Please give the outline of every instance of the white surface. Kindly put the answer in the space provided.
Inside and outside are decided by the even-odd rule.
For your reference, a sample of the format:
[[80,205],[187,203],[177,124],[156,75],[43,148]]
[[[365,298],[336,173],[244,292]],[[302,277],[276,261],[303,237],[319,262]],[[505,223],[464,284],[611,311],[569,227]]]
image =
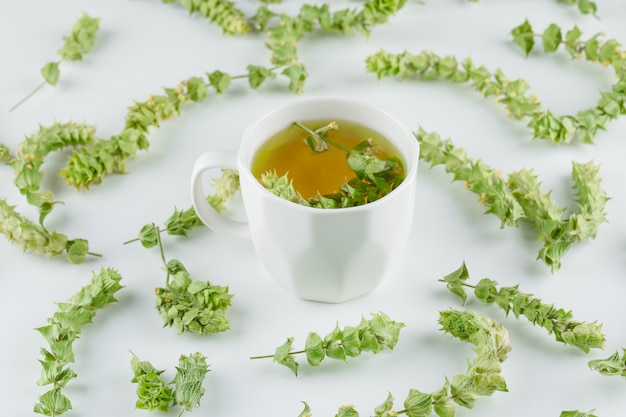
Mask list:
[[[422,4],[411,1],[389,24],[375,28],[371,37],[308,36],[298,47],[310,73],[304,96],[339,94],[379,103],[413,129],[436,131],[504,173],[531,166],[561,205],[572,206],[570,170],[572,160],[598,162],[610,201],[607,206],[609,223],[601,226],[597,239],[574,247],[564,258],[562,270],[553,274],[534,258],[540,246],[527,229],[499,228],[499,219],[484,214],[475,197],[438,168],[419,167],[416,216],[405,259],[398,273],[372,294],[343,304],[331,305],[300,301],[289,295],[263,273],[249,243],[197,229],[189,239],[166,237],[166,255],[183,261],[194,278],[229,286],[235,295],[229,314],[232,330],[215,336],[178,335],[173,329],[163,329],[154,307],[153,288],[165,282],[158,251],[121,243],[134,237],[145,222],[162,223],[174,209],[190,207],[189,176],[196,157],[209,149],[237,149],[243,127],[273,107],[295,98],[282,79],[253,92],[242,82],[224,94],[185,107],[180,117],[151,132],[151,147],[128,165],[128,175],[111,176],[87,191],[70,190],[56,174],[67,158],[66,152],[49,156],[43,186],[66,204],[56,207],[46,223],[71,237],[83,237],[105,257],[77,265],[24,253],[0,236],[2,340],[0,347],[0,398],[3,416],[29,416],[36,399],[46,388],[35,385],[40,373],[39,350],[46,343],[35,330],[57,309],[53,302],[67,300],[102,266],[116,267],[124,277],[118,303],[100,312],[75,344],[77,377],[65,389],[75,408],[67,416],[125,416],[146,414],[134,408],[135,388],[131,383],[130,350],[173,375],[179,354],[201,351],[212,365],[201,406],[191,415],[244,416],[254,415],[297,416],[306,400],[316,416],[333,416],[340,405],[351,403],[366,417],[392,392],[399,410],[410,387],[431,392],[455,373],[465,373],[467,360],[475,358],[470,346],[438,331],[438,311],[460,305],[437,280],[466,261],[473,281],[486,276],[506,285],[520,284],[521,289],[569,311],[580,321],[600,321],[607,336],[606,350],[585,354],[554,341],[544,330],[473,302],[468,305],[506,324],[514,347],[502,370],[510,391],[479,399],[474,411],[458,407],[458,416],[558,416],[562,410],[594,410],[599,417],[616,417],[624,415],[626,383],[623,377],[605,377],[587,369],[588,360],[607,356],[626,346],[625,277],[625,190],[626,120],[620,118],[597,136],[595,146],[576,144],[560,146],[533,141],[523,122],[508,120],[503,109],[468,88],[436,82],[381,80],[365,72],[363,59],[382,48],[392,52],[429,50],[467,56],[491,69],[499,67],[511,78],[524,77],[544,104],[560,114],[591,107],[614,80],[611,70],[570,61],[562,55],[538,55],[525,59],[510,43],[509,31],[527,17],[538,31],[554,21],[566,29],[578,23],[585,39],[600,30],[617,39],[626,40],[626,3],[620,0],[598,0],[600,20],[579,14],[575,8],[550,0],[483,0],[479,2],[432,0]],[[54,121],[84,120],[97,125],[100,137],[106,138],[120,131],[129,105],[189,77],[218,69],[238,75],[249,64],[268,65],[263,35],[223,36],[220,28],[173,5],[154,0],[3,1],[0,16],[0,139],[14,150],[25,136]],[[396,351],[353,358],[348,364],[325,362],[319,370],[303,367],[298,378],[272,361],[248,361],[250,355],[270,353],[290,335],[298,346],[310,331],[329,333],[335,324],[352,325],[377,310],[405,323]],[[40,82],[39,68],[54,57],[63,36],[82,11],[103,19],[96,47],[83,62],[62,64],[58,87],[47,87],[10,115],[6,110]],[[6,166],[0,167],[0,195],[32,219],[36,215],[11,184],[13,173]],[[257,7],[256,1],[237,2],[250,15]],[[296,11],[300,2],[288,2],[287,9]]]

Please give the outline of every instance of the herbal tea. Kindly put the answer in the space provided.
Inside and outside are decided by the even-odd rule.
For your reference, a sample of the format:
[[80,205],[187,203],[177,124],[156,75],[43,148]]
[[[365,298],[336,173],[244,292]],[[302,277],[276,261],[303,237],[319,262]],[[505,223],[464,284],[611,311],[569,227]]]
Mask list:
[[315,120],[304,122],[296,122],[272,136],[257,151],[253,160],[251,170],[254,176],[263,183],[262,178],[266,173],[274,173],[278,176],[286,176],[292,182],[294,190],[305,200],[335,194],[343,188],[344,192],[352,193],[353,189],[346,191],[346,183],[356,186],[356,192],[365,192],[363,201],[338,205],[339,207],[366,203],[375,199],[372,190],[366,190],[365,183],[356,178],[371,175],[368,180],[376,190],[378,196],[384,195],[401,182],[404,177],[404,166],[398,157],[399,153],[393,144],[376,131],[359,124],[343,120]]

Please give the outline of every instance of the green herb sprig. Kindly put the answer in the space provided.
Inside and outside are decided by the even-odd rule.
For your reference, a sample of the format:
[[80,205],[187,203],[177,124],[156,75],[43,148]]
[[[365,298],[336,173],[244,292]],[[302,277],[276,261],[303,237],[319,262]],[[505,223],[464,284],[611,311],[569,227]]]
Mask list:
[[87,241],[79,238],[73,239],[69,239],[66,235],[53,230],[51,231],[45,228],[40,224],[34,223],[16,211],[15,207],[8,204],[5,199],[0,198],[0,233],[5,235],[10,242],[26,251],[47,257],[56,257],[66,252],[66,258],[72,263],[82,263],[88,254],[98,256],[100,255],[89,252],[89,246]]
[[[154,223],[150,223],[143,226],[140,230],[137,238],[124,243],[140,241],[143,246],[147,248],[155,247],[160,243],[156,235],[165,232],[170,235],[181,236],[187,237],[191,230],[203,225],[194,208],[192,207],[183,210],[175,210],[166,221],[163,228],[159,227]],[[215,193],[207,196],[207,201],[216,211],[221,212],[226,209],[226,203],[234,198],[235,194],[239,191],[240,187],[238,171],[230,169],[222,169],[222,176],[213,180],[213,185]]]
[[136,392],[137,396],[136,404],[136,408],[151,411],[159,410],[157,411],[168,412],[174,400],[174,395],[173,390],[160,376],[165,370],[156,369],[149,361],[141,361],[134,353],[131,360],[131,367],[134,375],[131,382],[137,384]]
[[588,365],[591,369],[596,371],[603,375],[610,376],[619,376],[626,377],[626,349],[622,349],[624,352],[620,355],[618,351],[606,358],[602,359],[591,360]]
[[[266,31],[266,46],[271,53],[270,62],[274,65],[284,67],[283,74],[287,75],[292,81],[290,88],[295,91],[302,92],[307,78],[305,64],[300,61],[298,57],[297,45],[304,36],[318,30],[328,33],[336,34],[351,35],[358,32],[369,35],[374,26],[386,23],[390,17],[404,6],[407,0],[367,0],[361,9],[347,8],[331,12],[329,4],[315,5],[304,4],[297,15],[293,17],[283,13],[276,13],[265,5],[260,6],[252,19],[252,26],[258,31]],[[269,24],[277,18],[278,24]]]
[[[180,4],[189,11],[190,14],[196,13],[200,14],[212,22],[216,23],[223,29],[223,33],[231,35],[244,35],[249,32],[250,26],[242,11],[237,8],[234,2],[226,0],[180,0]],[[162,0],[163,3],[176,3],[178,0]]]
[[358,357],[364,350],[376,354],[385,349],[393,350],[398,341],[400,330],[404,327],[403,323],[393,321],[383,312],[372,314],[372,318],[366,321],[364,317],[356,327],[346,325],[342,330],[337,324],[333,331],[322,338],[318,333],[309,332],[303,350],[292,350],[294,337],[289,337],[286,342],[278,347],[273,355],[254,356],[250,359],[263,359],[272,358],[274,362],[287,367],[297,376],[299,364],[293,357],[305,353],[308,365],[318,368],[326,357],[346,362],[348,357]]
[[[507,357],[511,349],[507,330],[501,324],[472,310],[462,311],[450,309],[440,312],[439,322],[441,330],[465,342],[473,344],[476,357],[468,366],[467,373],[454,375],[450,381],[447,377],[441,388],[431,393],[423,392],[416,389],[410,390],[400,410],[394,410],[394,397],[390,392],[384,402],[374,409],[375,417],[389,417],[403,415],[411,417],[430,417],[434,411],[439,417],[453,417],[457,414],[455,404],[472,409],[479,397],[491,395],[497,391],[507,392],[506,382],[501,374],[501,364]],[[355,417],[359,415],[353,406],[342,406],[335,417]],[[304,402],[304,409],[300,416],[310,416],[310,407]]]
[[351,170],[355,173],[355,177],[347,181],[334,193],[305,199],[297,192],[287,174],[279,177],[275,171],[265,172],[261,177],[261,182],[265,188],[277,196],[302,205],[319,208],[343,208],[361,205],[378,200],[388,194],[403,181],[403,172],[401,164],[397,157],[393,157],[383,160],[375,156],[374,146],[370,140],[365,140],[352,149],[338,143],[328,137],[328,132],[339,128],[337,123],[332,122],[328,125],[312,130],[298,121],[293,124],[308,134],[304,141],[314,152],[318,153],[327,150],[329,145],[339,148],[346,153],[347,163]]
[[605,206],[609,199],[602,187],[598,166],[591,162],[585,163],[573,162],[572,169],[573,187],[577,193],[576,202],[579,210],[563,218],[564,209],[558,207],[551,198],[550,193],[542,193],[537,178],[530,169],[524,169],[509,174],[508,179],[503,178],[501,173],[491,168],[482,162],[468,157],[463,149],[458,148],[449,140],[442,140],[438,134],[425,132],[421,127],[415,136],[421,145],[420,158],[431,166],[444,165],[446,172],[453,174],[453,181],[462,181],[467,189],[480,196],[479,202],[487,207],[486,213],[494,214],[502,221],[501,226],[518,226],[520,220],[526,220],[534,227],[543,246],[537,256],[554,271],[560,269],[561,259],[573,244],[595,237],[599,226],[606,221]]
[[177,405],[181,407],[177,417],[182,416],[186,411],[190,411],[199,404],[201,399],[205,392],[203,385],[206,376],[209,371],[209,366],[206,361],[206,357],[197,352],[193,354],[180,356],[176,374],[170,385],[174,385],[173,389],[159,376],[165,371],[156,369],[150,362],[139,360],[134,354],[131,360],[131,366],[134,375],[132,382],[137,384],[137,395],[136,408],[154,411],[168,412],[173,406]]
[[54,417],[62,414],[72,408],[71,402],[61,391],[68,383],[78,375],[69,367],[75,360],[73,349],[73,343],[79,338],[83,326],[91,323],[98,310],[116,301],[115,295],[117,291],[123,288],[120,283],[122,277],[117,271],[111,268],[102,268],[98,273],[94,274],[89,284],[84,287],[64,303],[57,303],[58,309],[48,321],[47,325],[36,329],[45,339],[50,347],[41,349],[42,357],[39,361],[42,366],[41,376],[37,383],[43,386],[52,385],[51,389],[40,396],[34,407],[36,413]]
[[525,54],[529,55],[535,44],[535,38],[540,37],[546,54],[556,52],[561,45],[572,59],[585,59],[590,62],[596,62],[614,69],[617,80],[613,85],[611,91],[603,91],[595,107],[579,111],[576,115],[568,115],[560,116],[543,107],[535,94],[530,92],[530,85],[522,78],[511,80],[499,69],[492,72],[483,66],[478,66],[468,57],[459,62],[456,57],[450,55],[442,57],[431,52],[423,51],[418,54],[412,54],[406,51],[400,54],[393,54],[382,50],[366,59],[367,71],[377,74],[379,79],[386,77],[410,78],[428,80],[444,80],[458,84],[468,83],[485,97],[492,96],[507,109],[509,116],[516,120],[528,119],[528,127],[532,129],[534,139],[544,139],[556,143],[570,143],[575,140],[591,144],[599,130],[606,130],[608,122],[626,113],[626,53],[615,39],[604,40],[601,34],[597,34],[586,41],[580,40],[582,32],[576,27],[564,33],[558,25],[552,24],[541,34],[535,34],[528,20],[512,30],[514,42],[524,50]]
[[156,307],[163,320],[164,327],[173,327],[181,333],[188,332],[204,335],[227,331],[230,327],[226,309],[231,306],[232,293],[230,295],[228,286],[213,285],[208,281],[193,280],[184,265],[178,260],[166,260],[160,236],[160,230],[156,228],[156,237],[166,275],[165,287],[155,287]]
[[44,81],[30,93],[11,108],[10,112],[14,110],[35,94],[47,84],[55,86],[59,80],[60,74],[59,66],[64,61],[77,61],[82,60],[83,56],[92,50],[99,28],[100,19],[91,17],[84,12],[81,17],[74,23],[69,34],[63,37],[64,45],[57,53],[60,57],[59,61],[54,61],[46,63],[41,70],[41,74],[44,79]]
[[524,316],[534,325],[543,327],[549,334],[553,334],[557,341],[577,348],[587,353],[592,349],[603,349],[606,338],[602,331],[602,325],[596,322],[590,323],[580,322],[573,319],[573,313],[543,302],[538,298],[519,290],[519,285],[498,287],[497,282],[487,278],[481,279],[478,283],[473,285],[468,283],[469,273],[465,261],[458,269],[443,277],[439,282],[444,282],[450,291],[460,297],[464,304],[467,298],[466,288],[472,288],[476,298],[484,304],[496,304],[507,314],[512,313],[517,318]]

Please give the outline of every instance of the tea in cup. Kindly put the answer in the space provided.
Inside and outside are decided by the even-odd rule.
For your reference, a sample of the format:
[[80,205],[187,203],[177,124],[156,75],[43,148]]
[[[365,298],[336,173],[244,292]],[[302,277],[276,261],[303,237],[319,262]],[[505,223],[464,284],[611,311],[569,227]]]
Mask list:
[[[297,100],[275,109],[253,123],[244,131],[239,151],[212,151],[202,154],[195,163],[191,177],[192,203],[200,219],[213,230],[240,238],[251,239],[260,262],[272,278],[289,292],[302,299],[334,303],[342,302],[370,293],[395,270],[401,259],[410,233],[415,203],[415,184],[419,154],[419,145],[412,132],[394,117],[377,106],[352,99],[337,97],[318,97]],[[204,172],[216,168],[238,170],[246,221],[240,222],[218,213],[207,202],[203,184]]]

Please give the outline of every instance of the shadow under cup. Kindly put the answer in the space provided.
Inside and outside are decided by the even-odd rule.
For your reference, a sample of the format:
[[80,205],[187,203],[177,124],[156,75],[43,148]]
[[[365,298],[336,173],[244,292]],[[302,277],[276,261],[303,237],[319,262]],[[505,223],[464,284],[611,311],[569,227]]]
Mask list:
[[[284,105],[263,116],[245,130],[237,157],[242,197],[248,224],[237,225],[248,229],[259,259],[271,277],[289,292],[302,299],[334,303],[343,302],[369,293],[393,272],[403,254],[410,233],[415,203],[415,183],[420,146],[413,134],[389,113],[375,106],[351,99],[332,97],[301,99]],[[326,209],[306,207],[278,197],[265,189],[253,175],[250,168],[258,147],[276,133],[296,121],[318,120],[321,119],[347,120],[370,128],[380,133],[396,147],[404,164],[406,177],[400,185],[389,194],[374,202],[350,208]],[[204,221],[211,228],[210,222]]]

